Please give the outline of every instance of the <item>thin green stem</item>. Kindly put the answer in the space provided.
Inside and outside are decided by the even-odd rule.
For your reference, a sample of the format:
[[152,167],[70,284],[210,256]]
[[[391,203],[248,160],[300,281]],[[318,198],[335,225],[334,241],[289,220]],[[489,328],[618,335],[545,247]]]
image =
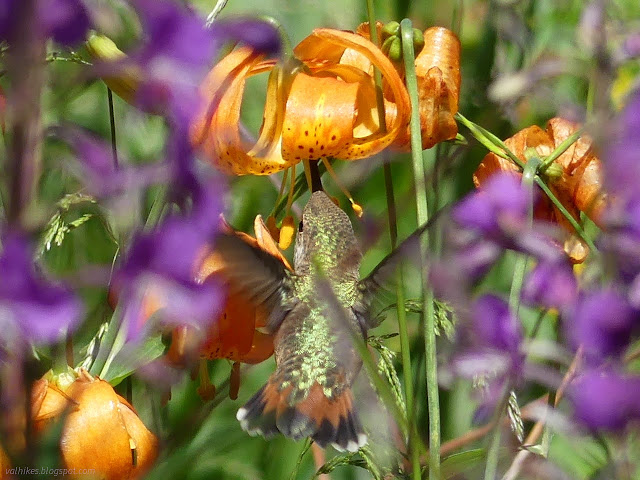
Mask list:
[[583,132],[583,128],[580,128],[561,143],[560,143],[548,157],[546,157],[539,168],[539,171],[542,172],[546,171],[553,162],[561,155],[582,136]]
[[[397,274],[396,294],[397,300],[397,313],[400,341],[406,406],[407,410],[406,414],[408,425],[408,443],[407,447],[411,457],[413,479],[419,480],[421,475],[420,462],[417,438],[417,433],[413,419],[415,415],[414,402],[414,394],[410,352],[410,345],[407,327],[403,276],[401,266]],[[385,187],[391,248],[395,248],[397,240],[397,221],[393,185],[390,165],[387,158],[385,158],[384,167]],[[380,132],[386,132],[386,124],[384,102],[382,87],[382,78],[379,70],[374,67],[374,79],[376,87],[376,99],[378,114],[378,120]],[[370,38],[375,45],[380,46],[377,29],[373,0],[367,0],[367,6],[369,21]]]
[[[439,395],[437,375],[435,332],[435,316],[433,300],[433,293],[426,283],[423,276],[423,297],[426,382],[429,419],[429,480],[440,480],[440,424]],[[402,48],[406,79],[406,83],[411,103],[411,146],[414,175],[418,224],[423,226],[428,220],[428,210],[420,125],[418,91],[414,60],[413,37],[412,22],[408,19],[403,19],[400,25],[401,29]],[[425,252],[429,245],[428,235],[422,237],[422,245]],[[421,254],[420,263],[422,271],[425,267],[425,262]]]
[[524,163],[505,145],[503,141],[487,130],[471,121],[458,112],[455,116],[456,120],[466,126],[474,137],[477,140],[489,150],[502,158],[508,159],[512,160],[522,171],[524,168]]
[[[487,455],[487,463],[486,461],[484,480],[495,480],[496,476],[499,457],[499,451],[502,428],[499,421],[494,428]],[[501,411],[505,409],[502,407]]]
[[582,227],[557,198],[545,183],[539,176],[536,176],[534,181],[544,192],[556,207],[570,223],[582,240],[584,240],[587,245],[593,253],[598,253],[598,249],[586,233]]
[[[520,295],[525,275],[528,256],[525,254],[521,254],[517,258],[513,276],[509,300],[509,304],[510,310],[516,318],[518,317],[520,301]],[[538,156],[532,156],[527,162],[523,171],[522,184],[530,192],[531,200],[529,206],[528,219],[529,227],[532,227],[533,217],[533,182],[536,176],[538,169],[542,163]]]
[[165,207],[165,201],[167,193],[167,186],[163,185],[158,187],[157,193],[144,226],[144,231],[150,231],[158,224],[162,217],[163,212]]

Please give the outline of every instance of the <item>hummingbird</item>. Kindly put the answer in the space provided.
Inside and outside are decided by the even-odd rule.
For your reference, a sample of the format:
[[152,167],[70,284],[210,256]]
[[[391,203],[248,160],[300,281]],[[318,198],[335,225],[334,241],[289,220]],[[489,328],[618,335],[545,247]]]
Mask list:
[[374,314],[385,300],[383,293],[389,291],[388,280],[402,259],[410,255],[424,233],[437,217],[420,227],[374,268],[364,279],[360,279],[361,251],[349,218],[321,189],[315,189],[303,211],[295,243],[293,271],[286,269],[281,261],[268,253],[241,240],[235,235],[220,234],[214,246],[227,266],[222,273],[231,287],[240,290],[267,320],[266,333],[275,334],[274,345],[276,369],[265,384],[236,412],[242,428],[252,435],[260,434],[268,438],[280,433],[295,440],[310,436],[321,448],[332,444],[337,450],[354,452],[366,444],[367,438],[355,407],[352,386],[362,366],[362,361],[354,346],[354,335],[364,342],[369,329],[378,325],[382,319]]
[[[224,272],[231,285],[237,285],[268,316],[267,331],[274,334],[276,369],[265,384],[236,414],[242,428],[251,434],[270,437],[280,433],[296,440],[309,436],[323,448],[330,444],[339,450],[356,451],[367,443],[367,438],[355,408],[351,387],[363,364],[353,345],[353,331],[364,340],[371,325],[367,318],[369,301],[367,293],[371,279],[361,282],[359,273],[362,254],[349,218],[322,190],[314,191],[303,211],[295,243],[293,271],[287,270],[279,260],[231,235],[219,235],[214,246],[231,267]],[[322,282],[331,287],[334,299],[320,293]],[[336,302],[343,311],[336,311]]]

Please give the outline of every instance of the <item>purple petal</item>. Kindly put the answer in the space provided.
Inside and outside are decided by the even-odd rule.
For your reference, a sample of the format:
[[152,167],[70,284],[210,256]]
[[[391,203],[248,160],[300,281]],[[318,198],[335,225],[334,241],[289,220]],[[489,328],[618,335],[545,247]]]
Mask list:
[[[188,67],[194,67],[199,69],[212,61],[214,52],[213,34],[205,28],[204,21],[192,10],[175,2],[164,0],[135,0],[134,4],[140,16],[147,39],[143,48],[138,55],[139,59],[152,63],[164,57],[169,61]],[[156,64],[155,68],[163,69],[162,65]]]
[[640,164],[637,160],[640,156],[640,92],[637,92],[631,99],[618,119],[616,131],[619,132],[617,138],[608,148],[605,155],[605,179],[608,191],[615,191],[618,198],[628,198],[637,196],[637,186],[640,179]]
[[281,47],[281,41],[280,36],[276,28],[272,25],[264,21],[242,18],[229,18],[216,21],[211,26],[211,31],[216,38],[226,40],[232,39],[251,46],[255,50],[270,54],[279,54]]
[[561,308],[570,305],[577,298],[577,281],[573,273],[572,266],[565,262],[540,262],[536,266],[526,277],[522,294],[523,300],[527,303],[533,305],[540,305],[550,308]]
[[60,44],[69,46],[81,42],[86,39],[86,34],[91,26],[91,22],[86,8],[84,4],[81,0],[42,0],[37,2],[38,8],[38,16],[40,23],[49,36],[55,41]]
[[502,173],[494,176],[479,190],[470,194],[457,205],[453,212],[453,217],[460,226],[473,229],[488,235],[498,235],[501,230],[501,224],[506,223],[510,224],[523,222],[526,217],[531,195],[522,186],[517,177],[511,174]]
[[[88,12],[82,0],[40,0],[35,3],[35,11],[30,21],[29,27],[34,29],[44,38],[52,37],[57,43],[68,46],[79,43],[84,40],[91,23]],[[19,29],[23,26],[18,24],[16,19],[22,17],[19,7],[26,5],[20,0],[2,0],[0,4],[0,39],[11,41],[19,40],[19,36],[23,34]]]
[[[200,284],[194,281],[181,281],[165,276],[147,273],[139,276],[122,298],[123,312],[123,320],[129,325],[128,338],[134,341],[139,340],[143,331],[172,328],[181,325],[190,325],[202,332],[206,331],[212,322],[216,320],[224,304],[224,296],[220,285],[213,281],[206,281]],[[148,308],[151,304],[159,309],[153,313],[154,324],[146,324],[150,319],[146,317]]]
[[638,314],[621,294],[611,289],[606,289],[589,292],[580,297],[569,320],[565,322],[566,332],[571,341],[574,348],[582,345],[586,354],[593,359],[602,359],[606,357],[620,355],[627,347],[630,341],[632,332],[637,321]]
[[480,345],[514,354],[518,352],[522,337],[522,333],[518,322],[514,316],[510,312],[508,304],[499,297],[492,295],[483,295],[474,302],[472,309],[473,331],[476,336],[476,341]]
[[15,322],[22,333],[29,341],[50,343],[57,341],[65,331],[75,328],[80,321],[83,313],[82,304],[68,289],[48,282],[36,275],[33,268],[32,253],[26,240],[18,233],[8,233],[3,240],[3,249],[0,259],[0,309],[10,316],[9,321]]
[[640,377],[620,375],[614,372],[590,370],[586,372],[574,382],[569,394],[574,406],[574,416],[577,420],[590,429],[618,430],[622,429],[630,422],[640,418]]
[[116,167],[111,148],[101,139],[78,128],[66,127],[54,127],[50,129],[52,133],[67,142],[74,150],[81,169],[73,171],[84,183],[90,193],[95,196],[101,198],[139,191],[153,184],[162,182],[167,180],[169,173],[168,165],[161,163],[137,167],[133,167],[127,164],[120,158],[121,165]]

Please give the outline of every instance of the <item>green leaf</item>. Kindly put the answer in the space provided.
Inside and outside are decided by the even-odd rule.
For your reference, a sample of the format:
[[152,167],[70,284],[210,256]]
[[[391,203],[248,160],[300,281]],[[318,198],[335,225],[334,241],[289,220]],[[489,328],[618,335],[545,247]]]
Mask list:
[[441,478],[444,480],[453,479],[462,473],[472,469],[479,468],[483,465],[486,454],[485,449],[474,449],[451,455],[442,461],[441,468]]
[[141,346],[133,348],[124,348],[116,355],[103,378],[114,386],[129,376],[137,369],[163,355],[167,347],[162,340],[161,335],[156,335],[146,339],[146,340]]

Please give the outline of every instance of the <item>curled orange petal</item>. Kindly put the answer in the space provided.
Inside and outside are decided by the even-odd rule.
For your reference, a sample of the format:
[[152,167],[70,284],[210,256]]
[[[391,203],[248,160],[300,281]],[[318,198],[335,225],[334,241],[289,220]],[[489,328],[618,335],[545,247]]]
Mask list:
[[[581,137],[553,162],[561,168],[561,175],[548,181],[549,188],[573,218],[579,222],[581,211],[588,215],[595,223],[599,224],[607,204],[607,196],[602,187],[602,167],[600,161],[593,151],[591,139],[586,135]],[[560,118],[553,118],[548,121],[546,131],[537,126],[527,127],[505,141],[506,146],[525,164],[527,160],[524,153],[528,148],[534,148],[541,158],[547,157],[559,145],[578,130],[579,125]],[[511,161],[489,152],[484,158],[473,175],[474,184],[478,187],[498,171],[511,172],[515,175],[521,175],[518,167]],[[556,223],[572,234],[576,232],[570,222],[547,197],[543,196],[535,206],[534,217]],[[581,239],[571,236],[565,242],[564,248],[572,262],[577,263],[583,262],[588,253],[588,248]]]
[[[329,140],[338,143],[333,156],[344,159],[359,159],[375,154],[389,146],[402,128],[406,128],[410,114],[409,99],[401,79],[392,63],[377,46],[358,34],[330,29],[316,29],[294,49],[295,56],[306,64],[314,78],[329,76],[335,79],[323,88],[332,88],[324,93],[327,97],[337,94],[336,88],[344,89],[350,83],[355,83],[358,89],[354,99],[353,91],[346,95],[344,104],[333,104],[332,109],[327,108],[328,101],[315,104],[323,109],[320,114],[315,115],[318,124],[321,117],[330,115],[332,119],[337,115],[345,115],[347,121],[353,122],[351,127],[329,132]],[[390,96],[389,100],[395,104],[396,112],[384,131],[377,126],[378,117],[373,84],[372,71],[363,71],[355,66],[353,62],[343,64],[339,63],[347,50],[355,52],[365,58],[380,71],[389,88]],[[304,131],[287,130],[286,125],[283,134],[283,157],[293,153],[300,144],[295,142],[305,136]],[[287,117],[300,118],[310,113],[306,102],[301,99],[287,104]],[[359,128],[366,122],[376,124],[374,128]],[[310,94],[311,83],[305,90],[300,90],[297,94]],[[351,105],[356,102],[354,111]],[[292,88],[290,100],[294,93]]]
[[[420,111],[420,118],[423,148],[431,148],[437,143],[455,138],[458,132],[457,124],[454,117],[458,110],[458,105],[461,79],[460,68],[460,41],[452,31],[442,27],[431,27],[423,32],[425,45],[416,58],[415,63]],[[393,144],[402,149],[410,149],[410,132],[408,128],[399,133]]]
[[271,62],[263,62],[263,57],[254,53],[251,49],[244,47],[235,50],[221,60],[208,75],[201,90],[205,107],[192,126],[191,133],[192,143],[202,149],[215,166],[228,173],[239,175],[248,174],[265,175],[289,167],[293,162],[287,162],[281,157],[279,141],[284,112],[285,87],[282,81],[281,72],[276,70],[270,75],[261,136],[253,147],[244,144],[240,134],[240,114],[246,79],[253,75],[272,70],[275,64]]

